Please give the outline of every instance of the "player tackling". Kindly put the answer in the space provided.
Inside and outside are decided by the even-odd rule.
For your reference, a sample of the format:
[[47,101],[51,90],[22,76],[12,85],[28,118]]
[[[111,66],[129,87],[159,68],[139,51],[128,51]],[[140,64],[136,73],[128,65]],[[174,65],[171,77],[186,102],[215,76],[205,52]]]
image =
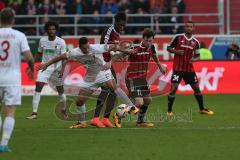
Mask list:
[[114,91],[117,96],[126,104],[127,104],[129,112],[135,114],[140,110],[136,107],[135,107],[131,101],[125,93],[119,88],[118,88],[110,70],[111,64],[115,58],[108,62],[104,62],[103,53],[113,51],[120,50],[118,51],[129,52],[126,50],[122,50],[115,45],[97,44],[89,44],[88,40],[85,36],[79,39],[79,47],[72,50],[66,53],[61,55],[54,58],[48,62],[42,64],[37,67],[37,70],[46,70],[50,66],[55,63],[59,61],[66,60],[72,60],[77,61],[83,65],[86,69],[86,74],[82,83],[79,83],[80,90],[78,96],[76,100],[77,110],[80,115],[78,122],[69,128],[86,128],[85,117],[86,109],[85,104],[89,97],[96,89],[104,84],[113,91]]

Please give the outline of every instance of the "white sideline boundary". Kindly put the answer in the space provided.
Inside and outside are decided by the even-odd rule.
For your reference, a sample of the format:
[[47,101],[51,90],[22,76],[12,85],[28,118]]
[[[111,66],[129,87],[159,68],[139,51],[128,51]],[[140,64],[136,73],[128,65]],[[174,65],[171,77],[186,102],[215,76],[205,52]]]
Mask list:
[[92,127],[79,129],[60,128],[56,128],[42,129],[31,128],[27,129],[17,129],[17,128],[13,131],[18,131],[16,132],[23,131],[27,131],[29,130],[34,131],[32,130],[39,131],[48,131],[52,132],[59,131],[84,131],[104,131],[123,131],[130,130],[128,131],[135,130],[150,130],[148,131],[155,130],[160,130],[158,131],[165,130],[184,130],[200,131],[209,130],[207,131],[216,130],[240,130],[240,126],[236,126],[222,127],[200,127],[196,128],[186,127],[163,127],[159,126],[158,128],[152,127],[151,129],[150,127],[146,128],[136,128],[132,127],[116,128],[105,128],[101,129]]

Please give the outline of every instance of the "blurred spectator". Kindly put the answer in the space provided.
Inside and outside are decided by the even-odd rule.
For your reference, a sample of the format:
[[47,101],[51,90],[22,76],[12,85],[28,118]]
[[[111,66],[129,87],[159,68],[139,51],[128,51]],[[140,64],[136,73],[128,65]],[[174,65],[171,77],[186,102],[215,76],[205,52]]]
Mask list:
[[108,12],[108,15],[111,11],[111,14],[116,14],[118,11],[118,7],[115,1],[116,0],[104,0],[102,4],[101,3],[100,13],[103,14],[107,14]]
[[49,20],[49,18],[46,14],[41,20],[41,22],[39,22],[43,25],[40,27],[38,28],[40,28],[39,30],[41,37],[43,35],[47,35],[45,32],[44,24],[48,22]]
[[59,15],[65,15],[66,13],[66,3],[64,1],[56,0],[55,1],[56,13]]
[[98,26],[97,28],[98,24],[102,23],[101,22],[101,18],[97,16],[100,14],[98,13],[100,12],[96,9],[93,14],[94,15],[97,17],[93,17],[89,18],[89,19],[88,23],[92,24],[96,24],[95,26],[97,27],[86,27],[85,30],[85,34],[91,34],[96,35],[97,33],[97,36],[100,32],[100,30]]
[[[151,2],[150,5],[150,13],[153,14],[160,14],[162,11],[161,1],[159,0],[155,0]],[[160,25],[159,27],[160,21],[161,18],[157,16],[155,18],[154,16],[155,29],[154,27],[155,33],[159,34],[160,32],[161,34]]]
[[1,1],[0,2],[0,12],[3,8],[7,7],[6,6],[5,2]]
[[15,11],[15,14],[20,14],[21,12],[21,6],[18,0],[13,0],[12,3],[11,2],[9,6]]
[[127,0],[120,0],[118,4],[119,11],[123,11],[127,14],[133,13],[132,12],[132,8],[131,3]]
[[135,0],[135,2],[133,2],[133,13],[138,13],[139,12],[139,8],[141,8],[142,9],[144,13],[149,13],[150,11],[150,4],[148,0]]
[[28,1],[24,3],[23,8],[23,13],[29,15],[35,15],[37,10],[36,3],[35,5],[35,0],[28,0]]
[[96,13],[96,9],[97,10],[99,14],[100,4],[100,0],[88,0],[86,3],[86,8],[85,13],[88,14],[92,14]]
[[44,0],[43,3],[39,3],[38,10],[39,11],[36,13],[41,14],[47,15],[46,14],[48,15],[49,14],[56,14],[56,12],[55,7],[53,3],[49,3],[51,2],[48,0]]
[[162,11],[161,1],[160,0],[156,0],[152,2],[150,6],[150,13],[154,14],[159,13],[163,12]]
[[184,0],[176,0],[176,5],[178,9],[178,13],[185,13],[185,10],[186,6],[184,2]]
[[70,3],[67,7],[67,14],[83,14],[84,12],[84,8],[85,10],[86,4],[85,5],[84,1],[80,0],[75,0],[75,2],[71,4]]
[[232,60],[239,60],[240,58],[240,49],[238,43],[235,41],[233,41],[229,47],[226,53],[226,55],[227,59]]
[[[148,17],[143,17],[139,16],[141,17],[134,17],[134,23],[139,24],[150,24],[150,18]],[[134,33],[141,34],[143,32],[144,28],[149,27],[147,26],[139,26],[137,27],[133,27],[135,28],[133,33],[136,34]],[[145,13],[143,9],[144,8],[138,8],[138,10],[137,14],[142,15],[146,14]]]
[[213,59],[212,52],[207,48],[206,47],[205,43],[204,42],[200,42],[200,47],[199,51],[200,55],[200,60],[212,60]]
[[176,0],[164,0],[163,5],[162,12],[165,13],[171,13],[171,10],[172,6],[176,6]]
[[165,23],[168,23],[173,24],[172,26],[162,27],[162,30],[164,34],[173,34],[182,33],[183,31],[183,26],[180,26],[179,23],[183,23],[183,20],[181,16],[176,16],[177,13],[178,15],[178,8],[175,6],[174,5],[171,9],[171,13],[172,15],[171,17],[167,17],[163,19],[164,24]]

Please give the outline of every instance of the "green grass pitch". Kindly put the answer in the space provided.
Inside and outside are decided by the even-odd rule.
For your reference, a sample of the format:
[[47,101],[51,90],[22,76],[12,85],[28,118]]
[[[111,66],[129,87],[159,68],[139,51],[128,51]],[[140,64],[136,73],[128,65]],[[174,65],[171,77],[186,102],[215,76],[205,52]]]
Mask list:
[[[23,103],[22,107],[18,108],[16,116],[16,126],[9,145],[13,152],[11,153],[0,153],[0,160],[109,160],[169,160],[224,160],[228,159],[235,160],[239,159],[240,131],[240,118],[239,114],[240,110],[239,99],[240,95],[205,95],[205,103],[215,112],[214,116],[199,115],[196,102],[193,95],[177,95],[174,105],[174,110],[176,114],[175,118],[170,119],[165,117],[167,102],[166,96],[154,98],[152,103],[148,111],[148,116],[149,120],[153,120],[158,125],[152,128],[136,128],[134,125],[134,117],[127,118],[128,122],[125,122],[123,128],[119,129],[115,128],[97,129],[90,126],[85,129],[67,129],[74,122],[67,122],[59,120],[54,113],[54,104],[58,101],[58,97],[42,96],[39,109],[39,115],[37,120],[28,120],[24,118],[32,112],[31,105],[32,97],[23,97]],[[94,106],[96,102],[92,100],[87,103],[87,107]]]

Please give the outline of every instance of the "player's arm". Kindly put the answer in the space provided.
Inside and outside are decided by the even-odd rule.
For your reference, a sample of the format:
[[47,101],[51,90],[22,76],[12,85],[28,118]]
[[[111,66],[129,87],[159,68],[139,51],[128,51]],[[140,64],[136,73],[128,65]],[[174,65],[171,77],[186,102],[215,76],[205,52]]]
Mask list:
[[49,61],[45,63],[41,64],[38,66],[36,68],[37,71],[42,70],[42,71],[46,70],[49,66],[53,64],[63,60],[67,60],[68,58],[67,54],[66,53],[61,55],[60,55],[56,57],[55,57]]
[[35,54],[34,57],[34,61],[36,62],[41,61],[42,55],[44,53],[41,52],[39,52]]
[[124,49],[119,47],[119,45],[113,44],[109,45],[108,46],[108,52],[115,51],[121,52],[119,53],[121,54],[116,54],[112,56],[111,60],[104,65],[103,65],[102,69],[105,70],[110,69],[112,65],[112,63],[119,60],[119,59],[123,59],[125,57],[129,54],[135,51],[132,49]]
[[152,48],[153,52],[152,57],[154,61],[157,65],[161,73],[164,74],[166,73],[166,68],[162,65],[161,65],[157,55],[156,52],[154,45],[152,45]]
[[27,67],[26,72],[29,78],[32,79],[34,78],[34,59],[30,50],[23,52],[23,56],[26,61],[28,64],[28,69]]
[[178,42],[178,38],[179,37],[175,36],[172,41],[171,41],[169,46],[167,47],[167,51],[174,54],[179,55],[183,55],[184,54],[184,50],[176,50],[175,47],[177,46]]
[[200,60],[200,51],[199,53],[200,46],[199,41],[195,47],[194,54],[190,61],[192,62]]
[[29,79],[33,79],[34,77],[34,60],[29,46],[28,43],[26,36],[23,34],[21,34],[20,48],[22,53],[22,55],[27,62],[28,63],[28,67],[25,71],[29,78]]

